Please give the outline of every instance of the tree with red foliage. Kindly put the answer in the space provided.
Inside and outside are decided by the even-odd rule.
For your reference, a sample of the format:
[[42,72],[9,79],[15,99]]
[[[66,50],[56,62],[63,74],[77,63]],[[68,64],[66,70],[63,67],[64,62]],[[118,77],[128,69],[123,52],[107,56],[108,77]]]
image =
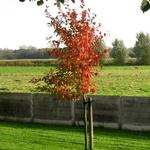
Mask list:
[[[101,61],[99,61],[106,52],[106,50],[98,52],[99,51],[95,51],[95,47],[101,46],[94,41],[102,40],[103,36],[99,30],[100,25],[95,27],[96,23],[94,21],[95,16],[90,17],[90,9],[86,10],[84,7],[84,2],[81,0],[82,3],[80,7],[82,10],[80,15],[73,9],[69,9],[68,4],[64,4],[65,6],[65,10],[59,10],[57,17],[52,17],[46,8],[46,15],[50,20],[49,25],[53,27],[59,39],[50,41],[54,47],[52,51],[50,51],[50,55],[54,55],[58,60],[59,64],[54,72],[50,72],[45,76],[37,81],[44,81],[46,84],[42,88],[43,90],[59,96],[66,99],[71,100],[79,100],[81,96],[83,96],[90,92],[93,93],[95,92],[94,83],[91,83],[91,77],[99,74],[93,70],[93,66],[97,65]],[[65,46],[65,48],[61,49],[58,46],[63,43]]]
[[[90,9],[85,9],[85,5],[83,0],[81,0],[80,8],[81,12],[77,14],[77,11],[69,8],[68,3],[64,3],[64,8],[59,8],[59,11],[56,17],[51,16],[47,7],[46,11],[46,15],[50,20],[49,26],[54,28],[54,32],[55,32],[57,36],[57,40],[50,39],[50,43],[52,43],[54,47],[52,51],[50,51],[50,55],[53,55],[58,58],[59,63],[55,70],[49,73],[45,76],[37,80],[34,80],[34,82],[44,81],[45,84],[40,88],[43,90],[49,92],[58,96],[64,99],[76,101],[80,100],[83,95],[84,105],[88,100],[84,97],[89,93],[94,93],[95,91],[94,84],[95,83],[91,82],[92,77],[98,75],[98,73],[94,71],[93,67],[99,64],[100,61],[106,52],[106,50],[102,51],[95,51],[101,45],[95,41],[101,41],[104,35],[99,31],[100,25],[97,25],[95,21],[95,15],[91,17]],[[63,44],[65,48],[61,49],[59,47],[60,44]],[[87,146],[84,147],[87,149]],[[87,130],[87,123],[86,128]],[[86,116],[86,110],[85,113]]]

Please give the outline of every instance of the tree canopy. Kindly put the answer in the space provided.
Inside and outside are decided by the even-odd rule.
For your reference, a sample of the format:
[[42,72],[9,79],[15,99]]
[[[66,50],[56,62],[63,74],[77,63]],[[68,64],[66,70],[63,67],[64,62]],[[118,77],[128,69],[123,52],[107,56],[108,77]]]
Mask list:
[[123,41],[116,38],[113,43],[112,42],[113,47],[110,54],[114,59],[117,64],[124,64],[128,55],[128,52],[126,47],[125,46]]
[[148,64],[146,65],[150,64],[150,36],[147,32],[147,34],[145,34],[142,32],[141,32],[137,34],[136,38],[137,38],[134,48],[136,56],[139,60],[139,62],[143,64]]
[[[43,78],[32,80],[36,83],[40,81],[44,82],[40,89],[42,90],[58,96],[63,99],[72,100],[80,100],[80,98],[88,93],[94,93],[95,91],[94,84],[92,80],[91,80],[93,76],[97,76],[99,74],[94,70],[94,66],[99,64],[99,60],[103,57],[107,50],[99,51],[95,51],[101,46],[99,43],[95,43],[95,41],[100,41],[105,35],[100,32],[100,24],[95,23],[95,15],[91,14],[89,8],[87,11],[85,8],[84,2],[81,0],[81,4],[79,8],[82,12],[73,10],[75,9],[70,9],[68,4],[64,4],[64,8],[65,9],[61,8],[56,16],[51,16],[51,12],[48,11],[48,7],[46,10],[46,16],[50,19],[49,26],[53,28],[56,35],[53,41],[53,37],[49,42],[55,47],[50,52],[50,56],[54,56],[58,59],[59,63],[55,70],[48,73]],[[60,44],[64,44],[64,49],[59,48]]]

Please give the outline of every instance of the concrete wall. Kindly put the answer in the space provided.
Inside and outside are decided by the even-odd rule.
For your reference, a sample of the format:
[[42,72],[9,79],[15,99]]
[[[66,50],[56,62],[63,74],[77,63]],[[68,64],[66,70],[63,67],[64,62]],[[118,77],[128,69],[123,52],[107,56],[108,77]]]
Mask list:
[[[56,99],[56,97],[46,94],[28,94],[6,93],[0,93],[0,120],[8,120],[30,122],[34,122],[54,124],[78,125],[83,125],[83,119],[84,121],[83,112],[83,101],[77,102],[63,101]],[[94,126],[98,126],[112,128],[116,128],[134,130],[150,130],[150,97],[130,97],[108,96],[91,96],[94,100],[93,104],[93,108]]]

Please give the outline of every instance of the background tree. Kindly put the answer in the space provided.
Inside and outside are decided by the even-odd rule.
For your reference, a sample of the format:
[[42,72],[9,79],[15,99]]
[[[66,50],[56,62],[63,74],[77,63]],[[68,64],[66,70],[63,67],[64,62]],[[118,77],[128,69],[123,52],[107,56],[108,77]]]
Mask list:
[[[95,48],[96,51],[101,52],[107,49],[107,47],[105,41],[103,39],[99,39],[101,40],[95,41],[95,45],[99,45],[100,46],[96,47]],[[100,63],[102,64],[106,63],[109,56],[108,53],[106,54],[100,59]]]
[[115,63],[120,64],[124,64],[125,63],[128,56],[128,51],[124,44],[122,40],[116,39],[115,39],[113,43],[112,42],[113,47],[110,53],[110,56],[114,58]]
[[130,58],[136,58],[135,52],[133,47],[129,47],[131,48],[128,48],[128,54]]
[[49,48],[43,48],[37,49],[36,47],[30,46],[20,46],[19,49],[15,50],[11,49],[0,49],[0,59],[43,59],[48,58],[46,59],[50,58],[48,52],[51,49]]
[[9,49],[5,48],[4,49],[0,49],[0,59],[14,59],[15,58],[15,54],[12,52],[15,52]]
[[142,32],[141,32],[137,34],[136,38],[137,38],[134,48],[135,54],[138,59],[139,63],[144,64],[150,64],[150,36],[147,32],[147,34],[145,34]]

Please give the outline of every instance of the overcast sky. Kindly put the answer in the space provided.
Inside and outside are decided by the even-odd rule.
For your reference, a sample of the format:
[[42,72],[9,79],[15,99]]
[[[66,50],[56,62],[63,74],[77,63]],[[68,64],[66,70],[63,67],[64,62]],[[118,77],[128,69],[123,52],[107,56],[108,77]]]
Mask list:
[[[53,32],[47,26],[48,21],[44,13],[45,6],[37,7],[36,3],[27,1],[22,3],[17,0],[0,0],[0,48],[9,48],[18,49],[19,46],[25,45],[29,45],[41,48],[42,47],[48,47],[49,45],[47,44],[46,37],[53,36]],[[116,38],[122,39],[127,47],[133,47],[136,39],[136,33],[141,31],[145,33],[150,33],[150,11],[143,14],[141,10],[140,11],[140,6],[141,0],[85,0],[88,8],[91,8],[92,12],[97,13],[97,22],[100,22],[102,25],[102,31],[108,33],[105,40],[108,46],[111,46],[112,41]],[[54,6],[50,6],[51,11],[54,12],[53,7]],[[49,0],[49,3],[52,4],[51,0]]]

